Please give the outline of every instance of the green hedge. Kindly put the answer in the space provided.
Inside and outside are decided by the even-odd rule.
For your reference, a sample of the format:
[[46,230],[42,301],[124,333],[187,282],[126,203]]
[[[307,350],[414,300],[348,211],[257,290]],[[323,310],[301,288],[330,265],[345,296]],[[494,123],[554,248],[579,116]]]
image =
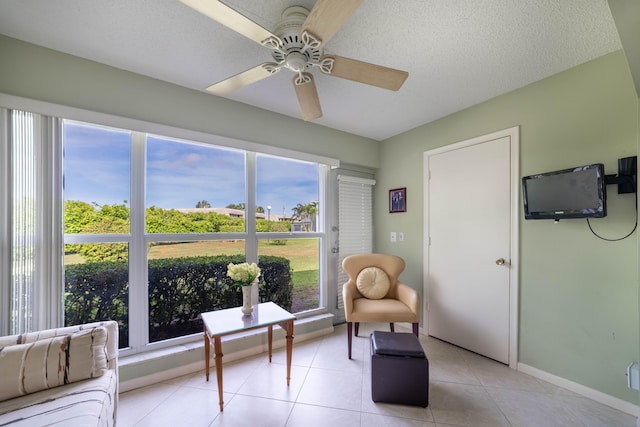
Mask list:
[[[153,342],[199,332],[204,328],[198,314],[203,312],[240,306],[242,302],[241,289],[232,285],[232,281],[226,274],[228,264],[246,262],[243,255],[228,256],[190,257],[150,260],[148,273],[149,293],[149,341]],[[128,303],[129,287],[127,262],[110,261],[69,265],[65,267],[65,319],[67,326],[101,320],[117,320],[120,326],[120,348],[128,347],[129,343]],[[260,302],[272,301],[287,310],[291,310],[293,283],[289,260],[281,257],[261,256],[258,263],[262,271],[259,282],[259,294]]]

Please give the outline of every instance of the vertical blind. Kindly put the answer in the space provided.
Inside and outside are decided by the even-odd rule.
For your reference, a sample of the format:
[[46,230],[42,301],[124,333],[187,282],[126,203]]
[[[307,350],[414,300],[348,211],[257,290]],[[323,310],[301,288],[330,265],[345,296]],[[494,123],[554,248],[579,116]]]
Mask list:
[[12,201],[11,216],[12,220],[11,265],[11,287],[10,310],[12,314],[11,325],[11,333],[15,334],[32,329],[33,313],[32,309],[34,293],[34,276],[36,271],[37,219],[35,167],[36,158],[34,132],[34,114],[20,111],[13,111],[11,125],[11,159],[10,166],[12,173]]
[[[343,175],[338,175],[338,218],[339,230],[338,285],[340,287],[349,279],[342,269],[342,261],[349,255],[361,253],[370,253],[373,248],[373,219],[372,215],[373,203],[373,188],[375,180]],[[337,294],[337,312],[343,314],[343,305],[342,292],[339,287]]]
[[49,117],[17,110],[3,110],[3,120],[8,126],[2,138],[4,147],[0,161],[4,170],[2,176],[5,183],[0,191],[0,201],[5,207],[0,214],[4,226],[1,235],[3,248],[0,261],[3,271],[0,275],[1,296],[0,309],[9,315],[2,315],[0,324],[3,333],[16,334],[43,328],[51,324],[61,325],[60,294],[62,250],[58,240],[51,237],[60,226],[59,205],[55,204],[52,188],[57,184],[56,175],[58,168],[53,160],[59,142],[55,135],[56,121]]
[[10,199],[11,189],[11,176],[10,172],[11,166],[11,152],[9,143],[10,139],[10,112],[8,109],[0,108],[0,335],[9,335],[10,331],[9,327],[11,316],[10,304],[11,296],[9,285],[11,281],[11,230],[9,222],[11,207]]

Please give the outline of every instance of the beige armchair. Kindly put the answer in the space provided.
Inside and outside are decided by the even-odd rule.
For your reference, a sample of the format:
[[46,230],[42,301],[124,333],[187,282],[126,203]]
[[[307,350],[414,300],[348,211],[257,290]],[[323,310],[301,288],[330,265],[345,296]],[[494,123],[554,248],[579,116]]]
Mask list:
[[[348,282],[343,285],[343,300],[348,332],[348,355],[351,360],[352,338],[353,331],[357,337],[360,322],[390,322],[390,330],[394,333],[394,322],[407,322],[412,323],[413,333],[418,336],[418,330],[420,314],[419,294],[409,286],[398,281],[398,277],[405,267],[405,261],[398,256],[382,254],[360,254],[348,256],[343,260],[342,267],[349,277]],[[352,330],[355,323],[355,331]]]

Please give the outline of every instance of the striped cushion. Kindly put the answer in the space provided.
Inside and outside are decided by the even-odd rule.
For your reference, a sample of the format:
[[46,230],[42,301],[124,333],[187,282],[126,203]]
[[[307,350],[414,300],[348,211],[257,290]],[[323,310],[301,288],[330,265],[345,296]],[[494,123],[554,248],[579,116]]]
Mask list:
[[107,369],[107,357],[106,350],[107,332],[105,327],[91,328],[67,335],[52,337],[22,344],[11,345],[0,348],[0,376],[3,380],[0,384],[0,401],[78,381],[103,375]]
[[66,383],[69,383],[91,378],[102,376],[107,370],[107,354],[106,349],[107,335],[107,331],[105,327],[98,327],[92,329],[84,330],[71,334],[69,350],[69,358],[67,366],[67,379]]
[[107,329],[107,347],[108,369],[117,369],[118,351],[118,324],[114,321],[102,321],[85,324],[38,331],[15,335],[0,337],[0,347],[33,342],[43,339],[59,336],[69,335],[79,331],[91,329],[102,326]]
[[102,377],[78,382],[0,402],[0,426],[22,427],[45,426],[114,426],[116,421],[117,385],[118,379],[115,370],[109,370]]

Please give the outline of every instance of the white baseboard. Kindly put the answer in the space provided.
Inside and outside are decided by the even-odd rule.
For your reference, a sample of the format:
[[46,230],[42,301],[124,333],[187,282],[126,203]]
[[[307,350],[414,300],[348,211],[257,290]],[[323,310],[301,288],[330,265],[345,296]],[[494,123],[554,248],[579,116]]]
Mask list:
[[[637,417],[640,415],[640,407],[624,400],[615,397],[555,375],[549,373],[522,363],[518,363],[517,370],[550,383],[574,392],[590,399],[631,415]],[[638,419],[637,426],[640,427],[640,419]]]
[[127,381],[121,382],[119,386],[119,392],[122,393],[154,384],[160,382],[165,381],[202,370],[204,370],[204,359],[203,361],[180,366],[178,367],[144,376],[135,378]]
[[[132,390],[193,373],[205,370],[204,358],[203,360],[179,366],[129,380],[120,382],[119,389],[120,393],[126,392]],[[254,346],[242,350],[224,354],[224,363],[226,363],[260,354],[268,351],[268,344],[258,346]],[[325,328],[294,336],[296,343],[316,338],[333,333],[333,327]],[[273,343],[273,349],[283,348],[286,344],[285,338],[279,339],[274,338]],[[212,355],[210,366],[212,368],[216,365]],[[295,342],[294,344],[294,357],[295,355]],[[200,343],[200,347],[205,344]]]

